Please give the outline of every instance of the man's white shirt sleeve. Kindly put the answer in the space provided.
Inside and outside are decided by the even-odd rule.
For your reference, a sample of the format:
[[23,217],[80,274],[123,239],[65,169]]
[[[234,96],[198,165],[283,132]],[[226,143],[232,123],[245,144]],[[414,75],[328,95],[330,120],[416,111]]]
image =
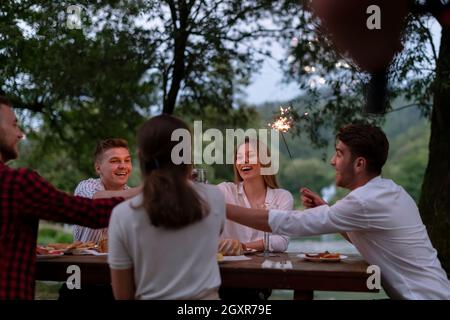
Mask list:
[[332,206],[324,205],[314,208],[308,209],[300,211],[269,210],[269,224],[273,233],[294,236],[308,236],[322,234],[341,232],[345,232],[368,229],[369,225],[369,220],[365,212],[363,202],[350,194],[345,198],[337,202]]

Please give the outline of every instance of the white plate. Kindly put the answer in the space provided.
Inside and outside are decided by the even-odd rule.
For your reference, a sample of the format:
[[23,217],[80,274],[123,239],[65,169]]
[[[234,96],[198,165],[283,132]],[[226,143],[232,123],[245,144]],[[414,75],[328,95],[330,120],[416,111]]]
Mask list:
[[[307,254],[302,253],[296,256],[300,257],[306,261],[315,262],[340,262],[338,261],[344,260],[348,258],[348,256],[344,255],[341,254],[339,258],[332,258],[314,257],[309,257],[305,255]],[[311,254],[313,254],[312,252]]]
[[252,259],[243,255],[239,255],[241,256],[224,256],[222,260],[219,262],[228,261],[241,261],[250,260]]
[[99,256],[106,255],[109,253],[101,253],[95,250],[85,249],[73,249],[71,252],[72,255],[92,255]]

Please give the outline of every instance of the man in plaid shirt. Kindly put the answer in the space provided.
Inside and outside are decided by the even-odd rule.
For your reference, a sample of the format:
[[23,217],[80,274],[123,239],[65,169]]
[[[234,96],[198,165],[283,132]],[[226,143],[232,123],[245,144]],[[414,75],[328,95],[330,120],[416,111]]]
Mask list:
[[[107,227],[111,210],[124,198],[98,199],[94,200],[80,197],[71,196],[58,190],[33,171],[28,169],[12,169],[5,163],[18,157],[18,141],[23,138],[23,134],[18,126],[16,117],[12,109],[11,103],[5,98],[0,96],[0,300],[9,299],[34,299],[34,294],[36,263],[36,247],[39,219],[82,225],[92,228]],[[128,196],[134,196],[131,192]]]

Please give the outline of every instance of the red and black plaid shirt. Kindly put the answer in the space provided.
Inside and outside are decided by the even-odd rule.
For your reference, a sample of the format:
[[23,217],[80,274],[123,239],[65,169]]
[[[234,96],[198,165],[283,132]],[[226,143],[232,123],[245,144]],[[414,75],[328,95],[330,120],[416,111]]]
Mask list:
[[58,190],[33,171],[26,169],[12,169],[0,162],[0,300],[9,299],[33,299],[34,295],[36,260],[36,244],[39,219],[82,225],[93,228],[107,227],[112,208],[124,199],[121,198],[103,199],[95,200],[71,196]]

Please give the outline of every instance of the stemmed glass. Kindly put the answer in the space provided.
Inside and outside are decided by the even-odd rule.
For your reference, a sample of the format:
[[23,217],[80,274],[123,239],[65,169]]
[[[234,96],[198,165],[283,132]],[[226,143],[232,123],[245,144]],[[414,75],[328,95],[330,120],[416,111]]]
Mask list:
[[192,170],[192,179],[197,182],[202,183],[208,183],[207,178],[207,170],[203,168],[196,168]]
[[201,183],[208,183],[207,178],[207,170],[203,168],[199,168],[198,170],[197,168],[198,179],[197,181]]
[[[263,243],[264,241],[264,250],[262,253],[258,254],[258,256],[269,257],[276,257],[277,255],[270,252],[270,232],[264,232]],[[270,205],[267,203],[263,203],[265,204],[257,205],[258,209],[261,209],[270,210]]]

